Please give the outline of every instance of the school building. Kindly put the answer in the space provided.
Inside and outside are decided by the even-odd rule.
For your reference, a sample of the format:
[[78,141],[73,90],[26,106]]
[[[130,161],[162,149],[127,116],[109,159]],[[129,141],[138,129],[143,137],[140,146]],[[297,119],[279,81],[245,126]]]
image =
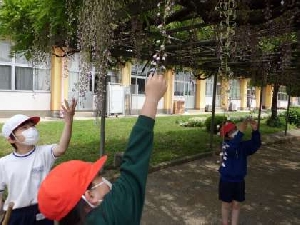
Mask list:
[[[64,99],[70,99],[74,97],[78,99],[77,111],[85,116],[94,116],[94,112],[96,108],[95,71],[91,71],[89,77],[89,84],[87,89],[83,95],[79,94],[78,87],[80,84],[80,79],[79,75],[80,65],[79,55],[77,54],[70,58],[52,56],[42,64],[37,65],[33,65],[21,56],[10,56],[10,49],[11,45],[9,41],[0,41],[0,117],[6,117],[18,113],[51,117],[57,117],[61,116],[61,105]],[[168,70],[165,74],[168,86],[166,94],[159,103],[159,112],[169,114],[182,113],[186,110],[193,110],[210,111],[211,109],[213,92],[213,79],[199,80],[194,79],[193,74],[189,71],[180,71]],[[142,65],[137,65],[127,62],[124,66],[108,72],[107,99],[107,105],[108,115],[122,114],[123,115],[131,115],[138,114],[142,106],[145,96],[145,84],[147,75],[149,70]],[[217,109],[241,110],[257,108],[259,105],[260,91],[262,91],[262,100],[263,108],[267,109],[271,109],[272,93],[272,86],[267,86],[262,89],[250,86],[250,79],[240,79],[231,80],[218,80],[217,87],[216,105]],[[285,91],[285,87],[281,87],[278,97],[278,108],[286,108],[287,104],[287,96]],[[300,105],[299,98],[292,98],[291,105]],[[57,49],[55,55],[62,55],[61,50]]]

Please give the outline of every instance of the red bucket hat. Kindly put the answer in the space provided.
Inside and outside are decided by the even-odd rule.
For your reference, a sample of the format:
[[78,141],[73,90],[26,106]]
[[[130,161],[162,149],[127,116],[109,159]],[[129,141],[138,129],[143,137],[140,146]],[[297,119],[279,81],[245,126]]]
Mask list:
[[230,122],[226,122],[225,125],[222,126],[220,130],[220,136],[224,137],[227,133],[235,129],[236,127],[236,125],[234,123]]
[[94,163],[91,163],[78,160],[74,160],[63,163],[57,166],[49,173],[45,179],[41,184],[38,194],[37,198],[40,211],[46,218],[53,220],[59,221],[64,217],[73,209],[80,199],[92,181],[94,179],[105,163],[107,159],[107,156],[104,156]]

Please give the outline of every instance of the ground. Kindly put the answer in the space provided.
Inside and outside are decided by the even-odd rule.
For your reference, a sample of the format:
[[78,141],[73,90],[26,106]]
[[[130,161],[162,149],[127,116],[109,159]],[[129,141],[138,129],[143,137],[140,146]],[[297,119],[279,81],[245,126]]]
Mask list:
[[[141,225],[183,225],[220,224],[220,203],[217,196],[219,175],[217,171],[218,167],[216,163],[216,158],[205,158],[152,173],[148,177],[146,200]],[[298,140],[291,142],[264,146],[254,155],[249,158],[248,173],[246,180],[246,200],[242,207],[240,224],[259,225],[279,225],[300,224],[300,144]]]

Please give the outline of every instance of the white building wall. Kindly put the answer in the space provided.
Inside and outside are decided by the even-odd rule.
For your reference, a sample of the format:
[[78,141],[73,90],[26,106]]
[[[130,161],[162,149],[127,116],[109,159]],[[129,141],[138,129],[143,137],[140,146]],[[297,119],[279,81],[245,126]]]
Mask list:
[[29,61],[27,61],[24,55],[18,55],[10,56],[10,50],[12,45],[11,42],[1,40],[0,45],[0,117],[5,117],[13,115],[17,113],[26,113],[31,115],[33,114],[42,116],[45,115],[50,115],[51,93],[50,95],[51,79],[50,69],[51,65],[50,58],[45,57],[45,60],[37,65]]
[[30,114],[45,115],[45,116],[49,114],[50,112],[50,105],[51,97],[50,92],[25,92],[20,91],[16,92],[6,91],[1,91],[0,94],[0,117],[3,116],[11,116],[12,114],[21,113],[25,113],[26,115],[26,111],[31,111]]

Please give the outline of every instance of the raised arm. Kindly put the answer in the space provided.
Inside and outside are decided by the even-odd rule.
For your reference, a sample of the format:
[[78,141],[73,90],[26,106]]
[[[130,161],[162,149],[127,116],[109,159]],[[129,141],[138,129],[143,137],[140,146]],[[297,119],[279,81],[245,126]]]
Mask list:
[[73,118],[75,114],[75,110],[77,103],[77,102],[73,97],[71,105],[69,106],[68,102],[65,100],[65,106],[62,106],[64,117],[65,124],[62,132],[59,144],[53,148],[53,152],[54,156],[58,157],[64,154],[67,149],[71,138],[72,132],[72,130]]
[[233,137],[233,139],[223,144],[222,148],[225,148],[227,153],[229,157],[234,157],[236,156],[236,152],[238,149],[238,147],[240,144],[244,135],[245,130],[247,129],[247,121],[242,121],[242,122],[237,124],[238,133]]
[[124,155],[123,160],[121,167],[121,175],[120,180],[130,188],[135,188],[135,194],[143,196],[144,194],[146,181],[147,177],[150,158],[153,146],[153,135],[154,121],[157,111],[157,106],[159,101],[165,93],[166,89],[166,84],[165,80],[162,75],[155,75],[149,77],[147,81],[146,88],[145,92],[146,98],[139,117],[135,125],[132,130],[128,144],[127,148]]
[[155,119],[155,118],[157,111],[157,107],[158,103],[166,91],[166,82],[162,75],[153,75],[155,76],[150,75],[148,78],[145,90],[145,94],[146,96],[145,101],[140,114],[149,117],[153,119]]
[[246,151],[247,151],[247,155],[251,155],[253,154],[260,148],[261,144],[261,136],[259,131],[258,130],[258,126],[256,121],[254,120],[250,120],[249,122],[252,129],[252,135],[251,140],[247,141],[244,143]]
[[145,101],[143,106],[139,117],[135,125],[132,130],[129,140],[127,148],[123,158],[123,162],[121,168],[121,175],[126,176],[130,175],[130,178],[133,178],[134,185],[138,184],[143,186],[144,189],[147,176],[150,157],[153,145],[153,133],[154,121],[157,111],[157,106],[159,101],[165,93],[166,89],[166,84],[165,80],[162,75],[155,75],[149,77],[147,81],[145,93]]
[[120,176],[113,185],[112,189],[105,197],[105,199],[98,208],[90,213],[87,224],[94,224],[99,223],[97,219],[98,215],[106,215],[107,221],[111,221],[111,224],[140,224],[140,222],[145,196],[145,191],[150,158],[153,147],[153,137],[154,119],[156,115],[158,103],[166,91],[166,83],[164,78],[160,75],[149,76],[147,81],[145,95],[145,101],[140,114],[132,130],[127,147],[123,157],[123,161],[120,169],[121,171]]

